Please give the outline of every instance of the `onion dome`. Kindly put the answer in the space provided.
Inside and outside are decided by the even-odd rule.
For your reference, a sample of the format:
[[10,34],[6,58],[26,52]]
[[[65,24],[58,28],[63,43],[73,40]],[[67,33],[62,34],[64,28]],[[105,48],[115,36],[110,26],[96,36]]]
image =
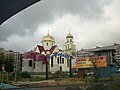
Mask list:
[[67,33],[69,34],[65,37],[68,38],[73,38],[73,35],[71,33]]
[[47,35],[43,37],[41,42],[43,42],[48,41],[55,42],[54,37],[50,36],[52,35],[47,34]]

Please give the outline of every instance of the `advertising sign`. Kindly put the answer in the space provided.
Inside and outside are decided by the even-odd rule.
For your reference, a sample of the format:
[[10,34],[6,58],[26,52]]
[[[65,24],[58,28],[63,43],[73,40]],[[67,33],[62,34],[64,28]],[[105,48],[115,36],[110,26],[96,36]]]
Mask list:
[[106,67],[107,66],[106,61],[106,56],[98,56],[94,57],[82,58],[78,58],[75,60],[77,61],[72,64],[72,68],[89,68],[94,66],[95,65],[97,67]]

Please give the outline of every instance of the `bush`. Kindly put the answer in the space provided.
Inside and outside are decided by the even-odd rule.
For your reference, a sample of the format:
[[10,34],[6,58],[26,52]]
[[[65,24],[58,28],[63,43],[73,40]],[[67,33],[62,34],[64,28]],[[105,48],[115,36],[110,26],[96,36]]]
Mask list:
[[31,78],[31,74],[27,72],[22,72],[18,74],[20,76],[18,77],[27,78]]

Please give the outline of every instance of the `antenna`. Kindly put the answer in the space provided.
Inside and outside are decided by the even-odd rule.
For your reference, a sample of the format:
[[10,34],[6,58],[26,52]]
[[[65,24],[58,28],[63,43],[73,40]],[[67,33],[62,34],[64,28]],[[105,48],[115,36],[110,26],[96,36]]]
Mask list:
[[70,34],[70,30],[69,28],[69,32]]
[[49,28],[48,30],[48,36],[49,34]]

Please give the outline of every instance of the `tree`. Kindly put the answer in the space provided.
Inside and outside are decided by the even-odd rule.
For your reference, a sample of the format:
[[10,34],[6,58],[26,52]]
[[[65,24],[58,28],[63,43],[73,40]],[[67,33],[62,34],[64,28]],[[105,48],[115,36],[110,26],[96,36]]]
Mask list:
[[2,71],[2,67],[5,62],[5,57],[3,53],[0,53],[0,71]]
[[13,72],[14,68],[14,56],[10,54],[11,55],[8,55],[5,59],[5,64],[4,62],[5,70],[5,71],[9,72]]
[[96,82],[98,82],[99,78],[98,68],[96,64],[96,60],[93,60],[93,59],[90,55],[90,59],[92,63],[94,72],[94,77]]
[[5,56],[4,53],[0,53],[0,71],[2,71],[2,67],[4,64],[4,67],[5,71],[10,72],[12,72],[14,68],[14,56],[10,54]]

